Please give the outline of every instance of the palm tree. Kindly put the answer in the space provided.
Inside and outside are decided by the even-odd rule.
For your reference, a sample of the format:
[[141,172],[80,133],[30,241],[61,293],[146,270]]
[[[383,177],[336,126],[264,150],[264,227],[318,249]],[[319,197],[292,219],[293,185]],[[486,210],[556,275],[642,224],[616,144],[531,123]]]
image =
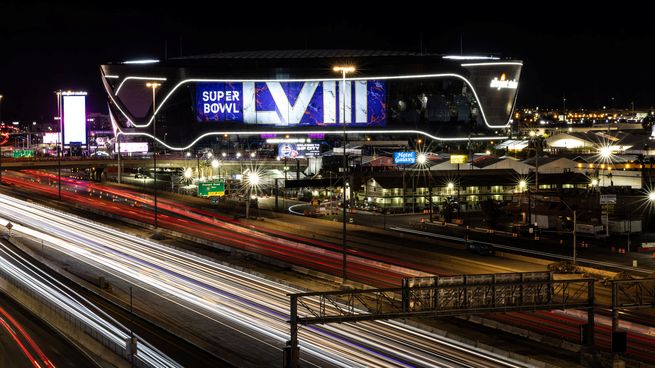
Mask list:
[[444,217],[444,221],[449,223],[452,222],[455,213],[459,207],[459,205],[457,201],[452,197],[447,197],[444,202],[443,205],[442,210],[442,214]]

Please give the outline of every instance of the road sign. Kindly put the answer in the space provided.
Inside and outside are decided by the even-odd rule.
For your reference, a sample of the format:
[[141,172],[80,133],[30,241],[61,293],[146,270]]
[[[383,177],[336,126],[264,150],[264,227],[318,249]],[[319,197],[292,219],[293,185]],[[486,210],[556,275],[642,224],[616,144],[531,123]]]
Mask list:
[[15,158],[34,157],[34,150],[28,149],[16,149],[12,151],[12,157]]
[[200,197],[205,197],[224,196],[225,192],[225,184],[223,179],[212,182],[198,183],[197,195]]

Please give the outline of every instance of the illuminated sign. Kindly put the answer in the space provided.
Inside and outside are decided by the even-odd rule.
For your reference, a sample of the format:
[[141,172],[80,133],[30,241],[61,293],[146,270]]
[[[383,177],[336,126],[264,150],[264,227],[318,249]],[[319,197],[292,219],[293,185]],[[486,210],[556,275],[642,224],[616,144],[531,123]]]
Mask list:
[[416,161],[417,157],[416,152],[412,151],[413,152],[408,152],[402,151],[404,152],[394,152],[393,155],[394,164],[401,165],[407,165],[416,164]]
[[225,192],[225,184],[223,179],[216,180],[218,181],[210,182],[198,183],[197,191],[197,195],[201,197],[207,197],[224,196]]
[[56,144],[60,142],[59,133],[57,132],[45,132],[43,136],[43,143],[46,144]]
[[64,144],[69,144],[72,142],[86,144],[87,140],[86,109],[86,95],[69,92],[62,93],[63,109],[63,134]]
[[468,155],[462,154],[451,154],[450,157],[450,163],[453,164],[464,164],[468,162]]
[[320,156],[320,144],[312,143],[284,143],[278,145],[278,156],[281,158],[298,158],[315,157]]
[[495,77],[495,78],[491,80],[490,87],[491,88],[496,88],[497,90],[506,89],[517,89],[518,85],[518,81],[514,80],[508,80],[506,75],[507,74],[503,73],[500,78]]
[[16,149],[12,151],[12,157],[15,158],[19,158],[34,157],[34,150],[28,149]]
[[266,143],[269,144],[291,143],[311,143],[311,139],[303,138],[269,138],[271,139],[266,139]]
[[121,142],[115,145],[115,152],[119,151],[118,150],[118,146],[120,146],[120,153],[133,153],[137,152],[142,153],[147,153],[149,148],[148,142]]
[[307,126],[338,127],[343,123],[355,126],[384,126],[386,122],[386,86],[384,81],[378,80],[345,81],[345,89],[340,81],[249,82],[204,82],[196,84],[196,117],[199,122],[224,121],[285,127],[292,126]]

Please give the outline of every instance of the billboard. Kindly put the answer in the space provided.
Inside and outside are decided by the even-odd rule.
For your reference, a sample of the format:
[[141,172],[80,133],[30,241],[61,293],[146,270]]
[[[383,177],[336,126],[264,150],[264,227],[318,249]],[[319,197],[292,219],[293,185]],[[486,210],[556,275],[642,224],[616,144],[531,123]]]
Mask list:
[[356,127],[378,127],[386,125],[386,82],[379,80],[359,80],[342,82],[332,81],[252,82],[200,82],[196,84],[196,119],[200,122],[236,122],[277,127],[303,126],[312,127],[341,127],[343,123]]
[[69,144],[72,142],[87,144],[86,107],[86,95],[68,94],[63,94],[62,98],[63,102],[63,134],[64,144]]
[[316,157],[320,156],[320,144],[316,143],[282,143],[278,145],[278,156],[281,158],[299,158]]
[[412,151],[411,152],[403,151],[401,152],[394,152],[393,155],[394,164],[399,165],[407,165],[416,164],[416,152]]

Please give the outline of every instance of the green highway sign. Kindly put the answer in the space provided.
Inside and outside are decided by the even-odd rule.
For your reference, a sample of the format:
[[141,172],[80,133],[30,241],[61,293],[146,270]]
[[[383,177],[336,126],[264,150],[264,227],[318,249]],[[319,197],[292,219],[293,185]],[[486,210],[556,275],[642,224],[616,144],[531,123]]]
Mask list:
[[12,151],[12,157],[14,158],[33,157],[34,157],[34,150],[28,149],[16,149]]
[[208,197],[223,196],[225,193],[225,184],[223,179],[212,182],[198,183],[197,195],[200,197]]

